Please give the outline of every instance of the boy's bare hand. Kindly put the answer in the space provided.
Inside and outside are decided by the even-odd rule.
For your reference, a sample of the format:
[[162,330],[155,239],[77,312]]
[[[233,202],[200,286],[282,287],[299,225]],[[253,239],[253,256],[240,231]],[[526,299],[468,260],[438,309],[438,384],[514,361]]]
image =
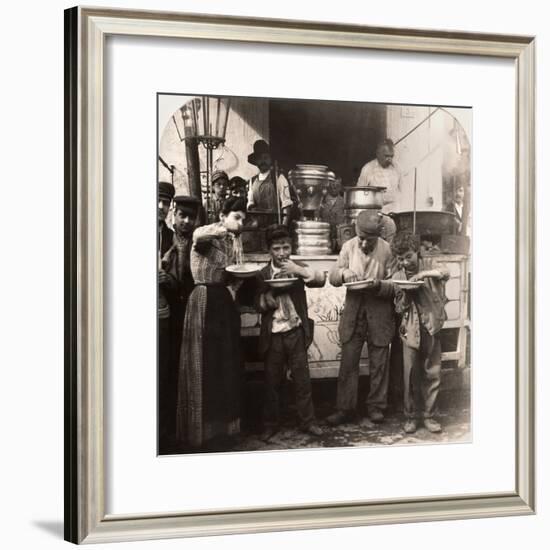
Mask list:
[[[288,259],[282,262],[281,273],[285,275],[291,275],[304,277],[305,269],[297,264],[290,259]],[[307,276],[307,272],[306,274],[305,276]]]
[[343,281],[347,283],[354,282],[359,280],[357,274],[351,270],[346,268],[343,272],[342,277],[343,277]]
[[412,281],[410,282],[423,281],[426,275],[425,272],[421,271],[414,275],[408,280]]

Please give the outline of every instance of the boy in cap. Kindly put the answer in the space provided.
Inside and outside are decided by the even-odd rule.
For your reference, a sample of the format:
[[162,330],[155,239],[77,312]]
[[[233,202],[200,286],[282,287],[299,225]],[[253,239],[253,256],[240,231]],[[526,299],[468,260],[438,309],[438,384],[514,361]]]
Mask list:
[[248,184],[246,180],[239,176],[233,176],[229,182],[229,187],[231,196],[238,197],[246,199],[248,191]]
[[338,425],[351,419],[357,404],[360,356],[364,341],[368,346],[370,388],[367,400],[367,410],[369,418],[374,422],[381,422],[384,418],[383,412],[387,406],[388,372],[387,362],[390,343],[394,335],[395,327],[392,299],[393,295],[392,288],[380,283],[391,274],[392,256],[389,244],[380,237],[381,222],[379,214],[372,210],[364,210],[358,215],[356,223],[356,236],[343,244],[337,263],[329,272],[329,280],[332,285],[337,287],[349,282],[369,280],[368,288],[359,290],[351,288],[347,289],[344,307],[339,326],[339,334],[342,350],[337,389],[337,411],[326,419],[330,425]]
[[[264,420],[265,430],[261,437],[265,442],[278,431],[280,419],[280,392],[285,379],[285,373],[288,368],[294,381],[297,412],[301,428],[304,432],[317,436],[323,434],[315,421],[307,356],[307,350],[313,339],[313,321],[308,318],[307,302],[304,287],[323,287],[325,283],[325,273],[309,268],[305,263],[290,260],[291,239],[288,229],[280,224],[267,227],[266,236],[271,262],[260,271],[261,282],[257,302],[261,317],[261,327],[259,343],[259,351],[264,357],[264,370],[266,386],[266,397],[264,409]],[[298,279],[289,287],[280,289],[273,289],[263,281],[280,277],[284,278],[293,277]]]
[[210,200],[211,223],[215,223],[219,221],[219,215],[228,196],[229,178],[226,172],[222,170],[215,170],[212,175],[212,193]]
[[[445,307],[445,282],[449,277],[449,272],[445,266],[427,257],[423,259],[420,255],[420,243],[417,236],[406,231],[395,234],[391,247],[399,270],[391,278],[398,280],[423,281],[424,284],[417,289],[395,289],[395,307],[398,314],[403,315],[399,331],[403,346],[404,386],[404,411],[406,418],[403,430],[407,433],[414,433],[417,428],[417,413],[422,416],[425,427],[431,432],[436,433],[441,431],[441,425],[433,418],[441,381],[441,348],[439,333],[446,319]],[[415,400],[421,404],[421,410],[417,410]]]
[[166,290],[170,305],[170,361],[159,368],[159,400],[161,429],[162,437],[160,443],[160,452],[169,450],[169,445],[175,440],[177,393],[177,377],[185,313],[188,299],[194,287],[194,283],[190,266],[190,255],[192,244],[192,237],[199,211],[200,202],[197,198],[189,196],[177,196],[173,198],[174,206],[174,228],[173,245],[166,253],[162,260],[162,268],[167,277]]

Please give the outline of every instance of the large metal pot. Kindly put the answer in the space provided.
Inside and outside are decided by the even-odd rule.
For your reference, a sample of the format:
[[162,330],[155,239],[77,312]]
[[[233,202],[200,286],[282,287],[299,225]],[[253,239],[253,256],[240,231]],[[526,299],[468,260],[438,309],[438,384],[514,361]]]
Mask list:
[[392,213],[391,217],[394,219],[398,231],[413,231],[413,225],[415,225],[415,233],[422,236],[431,237],[438,237],[445,235],[453,234],[455,230],[454,214],[449,212],[435,211],[417,211],[415,224],[414,221],[414,211],[405,211],[407,212]]
[[372,208],[381,209],[383,205],[383,194],[386,188],[385,187],[363,186],[350,186],[344,188],[345,194],[345,209],[368,209]]
[[289,178],[295,189],[301,203],[302,210],[311,211],[318,211],[323,197],[326,193],[329,183],[335,181],[335,174],[328,170],[327,166],[320,165],[298,164],[294,170],[289,171]]

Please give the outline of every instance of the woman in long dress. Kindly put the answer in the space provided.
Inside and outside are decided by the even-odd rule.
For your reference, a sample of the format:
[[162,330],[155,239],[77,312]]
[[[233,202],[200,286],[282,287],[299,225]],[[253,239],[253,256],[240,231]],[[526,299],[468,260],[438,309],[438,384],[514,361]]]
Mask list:
[[237,261],[241,261],[242,247],[239,236],[246,216],[246,203],[242,198],[232,197],[226,201],[220,214],[220,221],[196,229],[193,235],[193,246],[191,252],[191,270],[195,284],[187,306],[184,324],[178,383],[178,438],[188,447],[197,449],[216,438],[235,435],[240,432],[241,392],[240,315],[229,287],[234,280],[224,269]]

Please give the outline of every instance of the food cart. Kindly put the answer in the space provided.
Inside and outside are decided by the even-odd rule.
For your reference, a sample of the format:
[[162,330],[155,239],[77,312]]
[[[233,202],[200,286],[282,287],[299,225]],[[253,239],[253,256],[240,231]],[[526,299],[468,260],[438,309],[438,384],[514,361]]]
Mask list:
[[[315,325],[313,342],[308,350],[309,367],[312,378],[330,378],[337,377],[340,362],[341,348],[338,335],[338,325],[344,304],[346,288],[342,287],[333,287],[327,280],[323,288],[306,288],[306,293],[310,318],[314,319]],[[467,339],[469,327],[468,310],[468,256],[464,254],[432,254],[433,259],[446,265],[450,273],[450,278],[446,284],[446,294],[448,301],[446,305],[447,319],[441,334],[443,346],[442,360],[445,364],[462,369],[466,368]],[[260,315],[250,306],[241,307],[241,334],[245,341],[245,347],[255,348],[255,339],[259,336],[260,322]],[[329,272],[337,259],[337,254],[320,256],[292,256],[292,260],[300,260],[319,270]],[[248,371],[262,370],[262,362],[251,353],[245,365]],[[265,264],[270,260],[267,254],[248,254],[246,260]],[[361,365],[361,374],[368,374],[368,359],[365,345]]]
[[[398,230],[409,230],[419,235],[422,245],[422,253],[447,267],[450,277],[446,284],[446,308],[447,320],[441,332],[442,350],[442,360],[445,366],[451,366],[465,373],[469,324],[468,314],[469,272],[468,256],[469,240],[454,233],[454,223],[452,213],[433,211],[394,213],[393,218]],[[331,286],[327,279],[324,288],[306,288],[309,315],[315,324],[313,341],[308,350],[311,378],[337,378],[340,363],[341,349],[338,332],[338,326],[344,305],[346,288]],[[331,244],[328,230],[323,237],[323,222],[306,220],[318,220],[318,211],[326,186],[316,180],[319,167],[312,168],[300,164],[302,171],[299,178],[290,174],[302,200],[303,219],[294,223],[295,251],[307,250],[331,252]],[[368,202],[358,205],[358,187],[346,188],[347,223],[342,225],[351,231],[339,231],[344,240],[355,235],[354,223],[359,210],[369,208],[378,209],[382,204],[382,191],[367,187],[359,193]],[[255,350],[260,327],[260,316],[252,307],[243,307],[241,311],[241,327],[245,350]],[[313,254],[306,255],[295,254],[292,258],[306,263],[313,269],[328,273],[337,261],[338,253]],[[250,371],[262,370],[262,362],[251,352],[246,356],[246,368]],[[265,265],[269,260],[268,254],[255,252],[245,255],[248,262]],[[368,362],[367,347],[365,343],[360,364],[360,374],[368,374]],[[314,245],[304,246],[304,239],[321,239]],[[310,179],[306,174],[309,169],[312,175]],[[468,380],[467,375],[461,378]]]

